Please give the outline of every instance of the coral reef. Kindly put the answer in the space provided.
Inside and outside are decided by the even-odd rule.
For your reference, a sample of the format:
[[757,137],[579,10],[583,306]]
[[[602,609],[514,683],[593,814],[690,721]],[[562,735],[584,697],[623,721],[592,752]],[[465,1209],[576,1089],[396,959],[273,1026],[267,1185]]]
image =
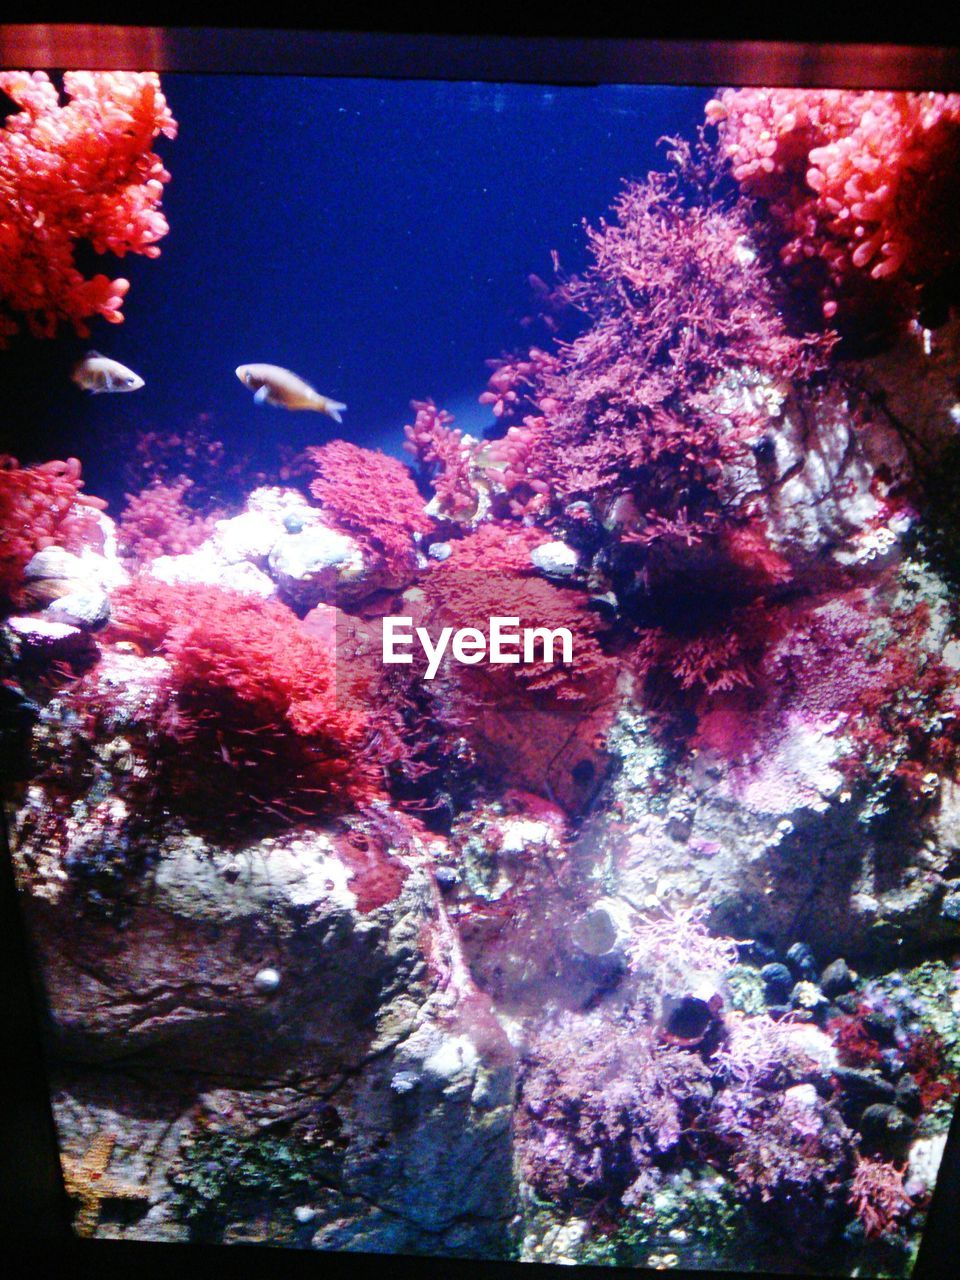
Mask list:
[[175,138],[177,128],[154,73],[68,71],[62,87],[68,101],[62,105],[57,88],[44,72],[0,72],[0,89],[21,109],[5,119],[0,146],[0,343],[18,331],[23,317],[33,337],[52,337],[61,323],[70,323],[82,337],[90,333],[86,321],[95,314],[118,324],[129,281],[98,274],[87,280],[76,264],[76,246],[84,241],[97,253],[159,255],[158,242],[169,228],[158,206],[169,175],[150,146],[160,134]]
[[[960,701],[952,490],[930,479],[955,437],[957,321],[921,328],[954,287],[959,105],[953,95],[725,90],[706,108],[720,142],[670,140],[666,171],[625,183],[608,217],[587,230],[584,273],[535,283],[547,338],[489,362],[487,436],[471,437],[433,400],[416,400],[403,436],[414,465],[339,438],[308,448],[266,477],[203,432],[142,437],[118,526],[82,490],[79,462],[0,467],[3,702],[13,863],[46,992],[68,1184],[84,1234],[669,1268],[752,1264],[821,1272],[909,1274],[960,1085]],[[163,175],[148,146],[174,126],[152,77],[70,77],[64,108],[48,81],[4,78],[24,110],[6,132],[63,147],[71,184],[92,193],[80,120],[105,111],[104,148],[126,138],[98,209],[127,209],[133,230],[98,225],[93,247],[155,249]],[[9,300],[39,336],[99,309],[70,272],[32,309]],[[525,636],[494,654],[493,619]],[[385,657],[398,619],[409,647],[392,663]],[[69,264],[75,235],[64,218],[55,234]]]

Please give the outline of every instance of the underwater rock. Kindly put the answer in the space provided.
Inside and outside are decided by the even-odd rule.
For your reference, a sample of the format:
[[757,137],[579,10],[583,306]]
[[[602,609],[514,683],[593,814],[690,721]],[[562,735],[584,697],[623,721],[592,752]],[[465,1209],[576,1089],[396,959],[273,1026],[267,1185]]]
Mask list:
[[549,577],[568,578],[575,572],[578,564],[577,553],[563,542],[554,541],[542,544],[531,551],[530,558],[535,567]]
[[[726,472],[727,498],[741,503],[752,502],[761,516],[771,546],[789,559],[792,574],[822,584],[832,566],[879,565],[881,558],[891,555],[910,522],[909,511],[891,511],[890,498],[903,489],[911,473],[907,452],[890,422],[871,423],[866,429],[856,429],[851,401],[841,388],[833,385],[812,397],[797,395],[793,389],[748,369],[728,376],[713,392],[721,415],[746,401],[767,424]],[[757,449],[758,442],[769,442],[768,449]]]
[[344,534],[323,525],[314,525],[297,533],[286,534],[275,543],[269,554],[268,563],[271,575],[278,584],[282,596],[300,610],[310,609],[322,602],[329,602],[360,587],[362,593],[365,567],[361,549],[353,539]]
[[835,1072],[836,1077],[842,1088],[841,1110],[848,1124],[856,1125],[868,1106],[876,1104],[893,1105],[896,1099],[896,1089],[876,1071],[850,1067],[838,1066]]
[[276,586],[269,576],[254,564],[246,561],[234,563],[226,562],[216,555],[215,544],[208,540],[192,552],[174,556],[158,556],[150,562],[148,568],[149,575],[169,584],[182,583],[197,583],[220,587],[268,599],[276,594]]
[[[205,1092],[218,1091],[231,1116],[218,1119],[244,1141],[243,1117],[267,1106],[276,1120],[314,1106],[311,1080],[338,1079],[339,1086],[322,1090],[326,1105],[335,1107],[345,1138],[322,1181],[326,1191],[311,1228],[327,1234],[346,1216],[358,1241],[383,1240],[388,1226],[399,1248],[413,1249],[458,1224],[465,1247],[486,1247],[506,1230],[511,1192],[510,1104],[513,1090],[513,1055],[484,998],[471,983],[433,886],[413,844],[388,846],[377,856],[402,864],[404,875],[393,894],[371,893],[374,867],[350,861],[358,855],[338,834],[303,830],[242,849],[220,850],[185,832],[165,836],[153,863],[138,868],[123,931],[79,905],[67,866],[56,899],[32,895],[27,847],[17,851],[28,917],[52,1000],[54,1035],[61,1052],[73,1060],[116,1063],[136,1051],[143,1081],[154,1081],[155,1094],[139,1104],[127,1093],[121,1066],[115,1085],[131,1118],[160,1113],[197,1142],[197,1097],[173,1097],[166,1082],[187,1072]],[[166,1231],[173,1231],[184,1206],[151,1184],[150,1200]],[[399,1071],[416,1076],[419,1087],[401,1101],[390,1083]],[[71,1148],[92,1116],[81,1108],[64,1137]],[[251,1076],[275,1082],[248,1095],[230,1081]],[[270,1151],[251,1149],[251,1159],[261,1162]],[[375,828],[363,836],[372,855]],[[391,1143],[385,1148],[378,1137],[389,1128]],[[216,1036],[216,1059],[209,1055],[210,1035]],[[232,1208],[242,1222],[242,1202]]]
[[793,978],[788,968],[780,963],[772,963],[762,967],[760,973],[765,985],[768,1002],[774,1004],[787,1002],[793,985]]
[[795,942],[787,951],[785,957],[786,962],[794,976],[800,981],[815,981],[818,975],[818,968],[814,954],[807,944],[800,942]]
[[894,1105],[885,1103],[873,1103],[865,1108],[859,1120],[858,1127],[863,1138],[863,1146],[866,1151],[882,1154],[888,1158],[905,1159],[915,1128],[915,1121]]
[[856,977],[844,960],[841,958],[834,961],[824,969],[820,979],[820,986],[826,996],[831,999],[852,990],[855,984]]
[[39,614],[24,616],[12,616],[5,619],[4,625],[15,638],[15,645],[22,657],[43,667],[58,661],[68,662],[77,667],[84,667],[96,661],[99,652],[92,636],[86,631],[70,622],[51,619]]
[[106,625],[110,618],[110,597],[103,591],[89,590],[84,592],[73,592],[59,597],[43,610],[43,616],[55,622],[62,622],[91,631],[99,630]]

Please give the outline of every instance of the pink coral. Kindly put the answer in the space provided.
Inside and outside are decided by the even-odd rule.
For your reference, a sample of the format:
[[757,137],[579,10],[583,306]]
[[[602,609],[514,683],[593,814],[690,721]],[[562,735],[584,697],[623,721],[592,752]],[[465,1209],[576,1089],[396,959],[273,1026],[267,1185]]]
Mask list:
[[507,514],[515,518],[538,515],[549,508],[552,492],[550,484],[538,471],[536,459],[543,434],[550,428],[546,418],[529,414],[520,425],[511,425],[503,437],[487,445],[480,455],[485,476],[497,491],[502,491],[507,497]]
[[177,128],[154,73],[67,71],[62,81],[68,101],[62,106],[56,87],[44,72],[0,72],[0,87],[22,110],[8,118],[0,135],[0,343],[18,331],[21,315],[34,337],[52,337],[62,321],[70,322],[82,337],[89,333],[85,320],[96,314],[118,324],[129,281],[100,274],[86,280],[74,261],[77,244],[85,241],[98,253],[159,255],[158,242],[169,228],[158,206],[169,175],[150,146],[159,134],[174,138]]
[[537,493],[540,481],[555,502],[588,499],[606,524],[635,546],[638,569],[675,550],[688,565],[690,548],[721,540],[750,514],[722,491],[725,467],[757,432],[760,415],[745,402],[719,410],[716,385],[746,369],[783,378],[805,378],[826,365],[830,345],[822,339],[797,337],[787,330],[775,284],[749,245],[750,221],[743,201],[726,208],[703,190],[692,196],[682,183],[684,156],[678,171],[627,184],[614,206],[615,218],[587,231],[592,263],[583,276],[565,287],[589,323],[577,339],[559,344],[549,360],[532,355],[509,368],[523,371],[524,393],[537,412],[526,417],[521,431],[487,448],[504,459],[510,484],[522,481]]
[[911,1207],[911,1200],[904,1189],[904,1170],[897,1168],[894,1164],[861,1157],[857,1162],[851,1184],[849,1202],[854,1208],[864,1228],[867,1239],[890,1234]]
[[960,183],[960,94],[825,90],[753,89],[726,90],[707,105],[707,119],[719,124],[721,144],[744,191],[765,199],[782,241],[780,251],[783,262],[817,284],[824,316],[829,319],[879,301],[883,281],[910,286],[934,279],[960,260],[956,215]]
[[458,429],[452,427],[454,415],[438,408],[432,400],[410,402],[416,415],[413,423],[403,427],[406,438],[405,448],[415,455],[428,474],[436,495],[437,509],[441,515],[454,519],[470,518],[477,510],[477,494],[470,478],[471,463],[473,451]]
[[54,543],[74,550],[99,536],[95,513],[107,507],[103,500],[81,492],[83,485],[80,462],[74,458],[21,468],[15,458],[0,455],[0,597],[17,601],[24,567],[36,552]]
[[316,473],[310,484],[310,492],[338,525],[355,536],[376,556],[382,557],[391,571],[402,576],[409,569],[413,554],[412,534],[428,534],[434,524],[424,511],[424,502],[407,468],[402,462],[379,451],[362,448],[340,439],[322,446],[309,448],[305,454]]
[[142,564],[159,556],[185,554],[200,545],[213,531],[213,517],[199,517],[184,504],[184,496],[192,486],[192,480],[182,476],[170,484],[154,483],[135,495],[127,494],[127,505],[121,517],[118,530],[121,553]]
[[484,767],[498,775],[508,768],[513,785],[546,796],[570,811],[580,808],[592,794],[606,764],[602,742],[616,711],[617,662],[602,649],[600,623],[580,591],[551,584],[535,572],[529,553],[546,538],[540,529],[487,523],[474,534],[453,545],[450,557],[427,574],[422,585],[424,618],[432,629],[442,626],[488,628],[490,618],[506,611],[519,619],[519,627],[568,628],[572,637],[573,661],[565,665],[557,652],[551,661],[494,665],[487,661],[475,666],[458,665],[443,685],[444,720],[459,728]]

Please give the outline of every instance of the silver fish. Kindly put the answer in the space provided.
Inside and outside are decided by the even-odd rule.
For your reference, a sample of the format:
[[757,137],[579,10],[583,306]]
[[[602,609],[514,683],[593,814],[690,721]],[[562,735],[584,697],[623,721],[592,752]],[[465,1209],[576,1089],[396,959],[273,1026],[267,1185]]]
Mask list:
[[257,403],[267,403],[293,410],[311,410],[327,414],[338,424],[342,423],[341,413],[348,406],[320,394],[301,378],[283,367],[265,363],[251,363],[237,367],[236,376],[249,388],[255,392],[254,398]]
[[136,373],[119,362],[96,351],[89,351],[74,367],[71,375],[72,379],[78,386],[95,394],[102,393],[116,393],[134,391],[144,386],[144,380]]

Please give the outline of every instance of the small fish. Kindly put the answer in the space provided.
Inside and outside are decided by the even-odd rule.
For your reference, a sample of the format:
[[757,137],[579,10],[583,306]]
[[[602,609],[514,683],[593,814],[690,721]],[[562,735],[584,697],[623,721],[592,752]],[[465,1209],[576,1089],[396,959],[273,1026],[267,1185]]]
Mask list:
[[119,362],[96,351],[90,350],[74,367],[71,377],[78,386],[95,394],[107,392],[114,393],[134,391],[144,386],[144,380],[137,374]]
[[294,410],[312,410],[327,414],[338,424],[342,423],[341,413],[347,406],[318,393],[307,383],[289,370],[275,365],[262,363],[240,365],[236,370],[236,375],[244,384],[255,392],[254,398],[257,403],[266,403]]

